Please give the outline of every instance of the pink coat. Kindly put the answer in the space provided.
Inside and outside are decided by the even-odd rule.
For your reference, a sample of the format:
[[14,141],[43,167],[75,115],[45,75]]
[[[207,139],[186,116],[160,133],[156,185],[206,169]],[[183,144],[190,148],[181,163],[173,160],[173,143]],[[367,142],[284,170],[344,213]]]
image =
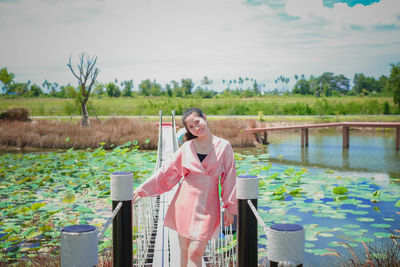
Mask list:
[[164,222],[165,226],[177,231],[181,236],[196,240],[210,240],[220,224],[220,203],[218,190],[219,178],[220,176],[221,189],[221,195],[224,208],[233,214],[237,214],[236,185],[236,170],[234,156],[232,148],[229,142],[223,138],[214,137],[213,142],[213,149],[201,163],[199,160],[194,147],[193,141],[188,141],[183,144],[175,154],[170,164],[162,167],[137,189],[139,196],[143,197],[159,195],[172,189],[179,181],[183,177],[182,181],[167,211]]

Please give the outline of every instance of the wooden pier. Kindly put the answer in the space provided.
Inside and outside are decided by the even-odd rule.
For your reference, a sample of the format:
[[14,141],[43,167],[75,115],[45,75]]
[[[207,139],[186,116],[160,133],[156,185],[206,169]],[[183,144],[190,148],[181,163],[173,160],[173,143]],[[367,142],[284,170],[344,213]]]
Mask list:
[[396,128],[396,143],[395,147],[397,151],[400,149],[400,122],[342,122],[340,123],[331,123],[313,124],[297,126],[272,127],[262,128],[256,128],[246,129],[245,132],[255,134],[258,142],[266,144],[268,139],[268,132],[272,131],[287,130],[295,129],[300,130],[301,134],[301,147],[308,147],[309,141],[309,129],[312,128],[340,127],[342,127],[342,133],[343,139],[342,144],[343,148],[348,148],[350,144],[349,140],[351,127],[358,128]]

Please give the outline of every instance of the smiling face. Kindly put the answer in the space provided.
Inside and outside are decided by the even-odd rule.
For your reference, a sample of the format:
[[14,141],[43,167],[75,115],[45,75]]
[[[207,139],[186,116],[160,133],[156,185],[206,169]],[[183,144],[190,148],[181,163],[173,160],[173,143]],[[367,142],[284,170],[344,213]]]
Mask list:
[[209,133],[208,126],[204,118],[198,115],[198,114],[194,112],[188,116],[187,117],[185,120],[185,125],[188,131],[189,130],[194,136],[199,137],[205,136]]

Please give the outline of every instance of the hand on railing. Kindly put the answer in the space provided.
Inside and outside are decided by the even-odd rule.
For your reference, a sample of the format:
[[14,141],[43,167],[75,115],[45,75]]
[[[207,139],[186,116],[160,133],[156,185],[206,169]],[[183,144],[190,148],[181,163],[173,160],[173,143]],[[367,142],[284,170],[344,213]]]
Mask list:
[[231,213],[227,210],[225,210],[224,213],[224,225],[225,227],[228,226],[233,223],[234,219],[234,214]]
[[133,196],[132,203],[136,201],[138,199],[140,199],[139,193],[136,189],[133,194]]

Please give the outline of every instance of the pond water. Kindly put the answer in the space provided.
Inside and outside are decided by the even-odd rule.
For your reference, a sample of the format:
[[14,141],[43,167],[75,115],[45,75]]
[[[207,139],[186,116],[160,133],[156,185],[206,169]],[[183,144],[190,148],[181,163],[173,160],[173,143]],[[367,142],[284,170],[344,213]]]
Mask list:
[[[345,255],[349,254],[340,242],[347,242],[361,258],[365,255],[362,240],[372,247],[387,239],[391,233],[400,235],[400,163],[399,152],[395,150],[394,133],[351,133],[349,149],[343,150],[341,146],[341,134],[336,132],[322,133],[310,132],[310,146],[304,150],[300,148],[300,133],[271,134],[269,138],[271,145],[254,148],[235,149],[239,174],[247,173],[260,176],[259,213],[267,225],[275,223],[295,223],[303,225],[306,230],[306,255],[305,266],[336,266],[334,256],[320,256],[329,248],[337,250]],[[0,156],[0,254],[0,261],[14,260],[35,252],[34,248],[58,245],[59,229],[66,225],[80,223],[103,224],[109,211],[109,174],[115,171],[132,171],[137,179],[135,185],[139,184],[153,172],[155,161],[155,151],[147,152],[129,148],[118,147],[111,151],[105,151],[102,147],[95,150],[75,150],[34,153],[5,153]],[[266,237],[260,226],[259,231],[259,252],[261,258],[266,255]],[[103,243],[100,247],[105,247],[110,244]],[[106,236],[110,236],[111,232],[107,231]]]
[[387,173],[391,177],[396,178],[400,178],[400,151],[395,149],[395,132],[358,131],[350,133],[350,146],[347,150],[342,148],[342,134],[339,132],[328,132],[324,133],[318,132],[314,132],[311,130],[309,136],[309,146],[304,148],[300,147],[300,133],[296,132],[276,132],[269,135],[269,144],[263,153],[269,153],[271,162],[278,162],[286,164],[299,164],[302,166],[317,166],[325,168],[334,168],[338,170],[349,171],[367,171]]
[[[392,242],[389,238],[391,234],[400,235],[400,152],[395,150],[395,136],[391,133],[378,133],[352,132],[350,136],[350,148],[343,150],[341,133],[334,132],[324,133],[316,133],[310,132],[309,147],[300,149],[300,133],[269,134],[269,145],[250,149],[234,149],[245,157],[239,167],[240,172],[259,175],[260,182],[259,213],[268,226],[277,223],[296,223],[304,226],[306,230],[306,255],[305,266],[337,266],[338,262],[335,256],[320,256],[327,252],[326,248],[338,250],[348,259],[352,257],[342,242],[348,243],[361,259],[365,259],[365,252],[362,241],[373,249],[381,249]],[[259,228],[259,246],[261,257],[265,255],[266,234]]]

